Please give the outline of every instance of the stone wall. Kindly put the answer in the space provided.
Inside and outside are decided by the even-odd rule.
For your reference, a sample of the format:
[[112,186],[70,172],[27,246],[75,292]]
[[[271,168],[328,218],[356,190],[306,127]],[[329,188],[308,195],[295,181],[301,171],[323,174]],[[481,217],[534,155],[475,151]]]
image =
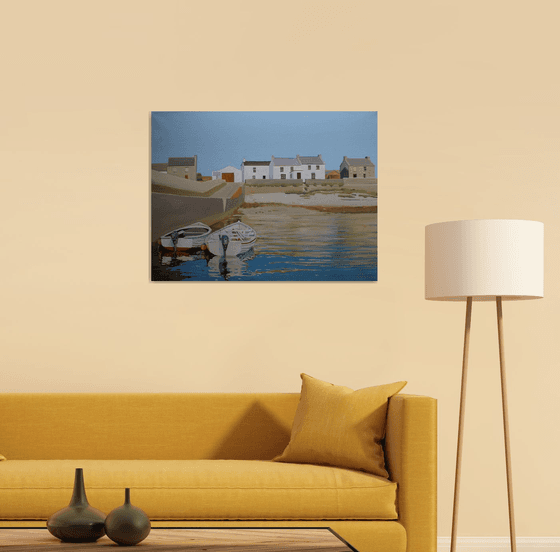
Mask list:
[[360,182],[364,184],[370,185],[375,184],[373,185],[377,185],[378,179],[376,178],[344,178],[341,180],[343,180],[345,184],[349,184],[352,182]]
[[370,178],[372,179],[364,178],[359,179],[357,178],[343,178],[344,188],[348,188],[352,189],[363,190],[367,192],[373,192],[377,193],[378,189],[377,178]]
[[243,192],[235,197],[230,198],[212,197],[191,197],[173,194],[157,193],[151,193],[151,239],[153,243],[163,235],[172,230],[199,221],[211,225],[229,216],[242,205],[245,199],[245,193]]
[[342,179],[309,179],[304,183],[308,187],[320,186],[323,187],[329,187],[329,186],[334,188],[338,186],[342,186],[344,183]]
[[199,181],[182,178],[158,171],[152,170],[151,180],[153,192],[173,194],[186,196],[203,197],[209,197],[225,186],[226,182],[220,179],[205,181]]
[[291,179],[248,179],[244,182],[246,186],[255,187],[267,187],[274,186],[283,187],[294,186],[298,186],[303,184],[303,180]]

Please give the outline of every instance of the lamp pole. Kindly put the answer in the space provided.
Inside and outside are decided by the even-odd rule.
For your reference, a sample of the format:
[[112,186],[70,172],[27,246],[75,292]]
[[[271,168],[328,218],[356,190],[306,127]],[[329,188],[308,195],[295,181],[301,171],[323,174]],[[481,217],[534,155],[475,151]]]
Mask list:
[[502,397],[503,423],[504,433],[505,454],[507,485],[508,497],[509,519],[511,551],[516,552],[516,543],[514,517],[514,508],[510,448],[507,398],[505,368],[505,356],[503,334],[502,297],[496,297],[499,349]]
[[462,457],[464,418],[466,398],[468,357],[470,338],[470,334],[472,307],[472,297],[467,297],[464,341],[461,387],[457,448],[454,497],[453,510],[451,545],[451,552],[455,552],[456,548],[456,543],[458,519],[458,512],[460,488],[461,465]]

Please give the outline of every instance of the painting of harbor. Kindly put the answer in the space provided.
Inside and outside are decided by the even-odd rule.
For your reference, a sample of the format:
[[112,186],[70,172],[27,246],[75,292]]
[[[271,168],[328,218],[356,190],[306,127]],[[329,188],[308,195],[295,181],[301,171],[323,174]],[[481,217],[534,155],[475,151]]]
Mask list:
[[377,112],[192,112],[151,112],[151,279],[156,282],[167,281],[203,282],[209,281],[250,282],[376,282],[378,277],[377,232],[378,189],[377,182]]

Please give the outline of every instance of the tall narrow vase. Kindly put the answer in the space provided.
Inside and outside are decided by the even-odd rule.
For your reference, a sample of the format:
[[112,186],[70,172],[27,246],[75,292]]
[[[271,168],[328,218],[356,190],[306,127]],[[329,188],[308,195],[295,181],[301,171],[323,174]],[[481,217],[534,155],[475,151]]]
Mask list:
[[47,527],[50,533],[64,542],[94,542],[105,534],[105,514],[89,505],[86,495],[82,468],[76,468],[75,475],[73,494],[69,505],[51,516],[47,521]]

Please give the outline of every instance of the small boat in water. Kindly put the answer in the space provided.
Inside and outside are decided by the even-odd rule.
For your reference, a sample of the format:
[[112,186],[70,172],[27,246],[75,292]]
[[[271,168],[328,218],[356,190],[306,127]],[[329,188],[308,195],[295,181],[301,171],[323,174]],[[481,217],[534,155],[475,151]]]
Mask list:
[[212,254],[217,256],[234,257],[247,252],[252,248],[255,243],[257,235],[255,230],[243,222],[238,221],[212,233],[206,238],[206,244],[209,250]]
[[176,229],[160,237],[161,245],[164,249],[175,250],[186,250],[199,248],[204,244],[206,239],[212,232],[211,228],[207,225],[201,222],[197,222],[190,225]]

